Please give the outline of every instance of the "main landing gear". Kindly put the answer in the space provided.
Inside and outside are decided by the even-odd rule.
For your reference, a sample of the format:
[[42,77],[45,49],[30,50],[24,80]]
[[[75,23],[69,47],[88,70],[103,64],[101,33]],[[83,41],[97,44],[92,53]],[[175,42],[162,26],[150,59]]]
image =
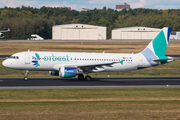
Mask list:
[[25,70],[25,75],[24,80],[27,81],[28,80],[28,76],[29,72],[28,70]]
[[[84,76],[85,75],[81,74],[79,75],[78,76],[79,81],[80,80],[84,80]],[[85,78],[86,81],[90,81],[91,79],[91,78],[88,74]]]

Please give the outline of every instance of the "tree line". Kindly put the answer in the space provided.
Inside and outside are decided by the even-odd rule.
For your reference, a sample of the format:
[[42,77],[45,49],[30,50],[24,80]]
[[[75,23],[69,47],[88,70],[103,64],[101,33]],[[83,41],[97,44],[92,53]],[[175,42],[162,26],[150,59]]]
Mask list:
[[37,34],[41,36],[46,39],[52,39],[52,26],[55,25],[68,24],[77,23],[102,26],[107,26],[107,38],[111,38],[111,33],[112,29],[125,27],[140,26],[158,28],[168,27],[172,27],[174,31],[180,31],[180,10],[171,9],[167,10],[147,9],[143,8],[133,9],[118,11],[104,7],[101,9],[96,9],[85,11],[80,12],[75,10],[68,10],[65,8],[60,9],[58,8],[46,7],[44,6],[38,9],[36,8],[23,6],[21,7],[12,8],[8,7],[0,8],[0,31],[9,28],[11,29],[11,32],[5,33],[5,39],[25,39],[29,38],[31,34]]

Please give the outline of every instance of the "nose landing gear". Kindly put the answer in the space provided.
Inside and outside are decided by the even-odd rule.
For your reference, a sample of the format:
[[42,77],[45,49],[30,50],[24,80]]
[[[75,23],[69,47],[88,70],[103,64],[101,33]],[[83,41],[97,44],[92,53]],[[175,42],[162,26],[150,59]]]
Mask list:
[[28,76],[29,72],[28,70],[25,70],[25,75],[24,80],[27,81],[28,80]]

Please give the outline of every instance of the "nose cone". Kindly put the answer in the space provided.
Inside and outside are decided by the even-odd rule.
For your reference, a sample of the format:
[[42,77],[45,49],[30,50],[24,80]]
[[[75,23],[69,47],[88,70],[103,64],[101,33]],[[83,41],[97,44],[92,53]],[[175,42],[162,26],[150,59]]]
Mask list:
[[5,59],[2,63],[3,66],[5,67],[9,67],[9,62],[6,60]]

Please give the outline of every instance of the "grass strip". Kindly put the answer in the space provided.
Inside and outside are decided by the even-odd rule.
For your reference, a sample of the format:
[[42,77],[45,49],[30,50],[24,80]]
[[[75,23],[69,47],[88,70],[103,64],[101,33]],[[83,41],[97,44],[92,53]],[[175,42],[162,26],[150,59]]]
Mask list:
[[[176,119],[180,119],[180,102],[179,98],[180,94],[180,88],[159,88],[155,89],[135,88],[128,88],[126,89],[68,89],[62,89],[32,90],[0,90],[0,100],[15,100],[8,102],[0,102],[0,119],[3,120],[11,119],[15,120],[32,119],[84,119],[88,120],[95,119],[132,119],[136,120],[147,119],[153,119],[157,120],[161,119],[165,120]],[[36,99],[46,100],[48,101],[42,101],[26,102],[29,100],[33,100]],[[63,100],[61,101],[49,101],[47,99],[56,100]],[[16,100],[25,100],[20,102],[16,102]],[[66,101],[68,99],[77,101]],[[83,98],[87,101],[82,101]]]

